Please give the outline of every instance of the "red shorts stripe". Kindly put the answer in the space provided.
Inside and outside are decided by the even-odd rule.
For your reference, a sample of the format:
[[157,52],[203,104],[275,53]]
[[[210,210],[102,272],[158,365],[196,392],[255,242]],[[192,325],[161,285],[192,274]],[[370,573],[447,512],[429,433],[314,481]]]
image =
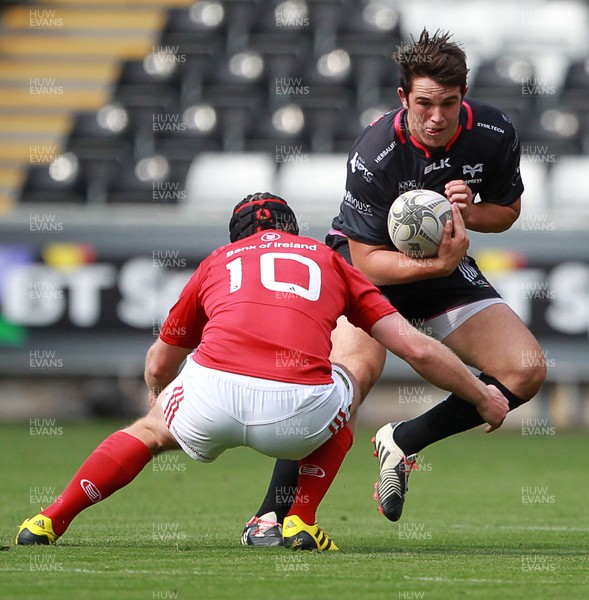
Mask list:
[[179,407],[180,403],[184,398],[183,387],[179,386],[173,389],[171,396],[165,408],[164,413],[165,421],[168,428],[170,427],[172,422]]

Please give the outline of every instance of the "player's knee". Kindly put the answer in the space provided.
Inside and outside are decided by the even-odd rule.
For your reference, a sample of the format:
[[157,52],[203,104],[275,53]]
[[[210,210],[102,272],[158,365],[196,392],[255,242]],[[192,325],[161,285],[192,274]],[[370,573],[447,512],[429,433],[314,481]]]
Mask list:
[[153,455],[157,455],[166,450],[171,448],[169,441],[170,433],[161,426],[158,419],[154,418],[153,413],[149,414],[139,419],[126,429],[124,431],[144,442]]
[[537,394],[546,379],[547,368],[544,360],[542,364],[531,368],[526,379],[525,387],[527,392],[527,397],[531,398]]
[[510,383],[508,387],[521,398],[527,401],[533,398],[538,392],[546,379],[547,371],[545,359],[543,354],[539,347],[537,351],[535,350],[530,354],[524,353],[521,363],[510,373],[509,377]]

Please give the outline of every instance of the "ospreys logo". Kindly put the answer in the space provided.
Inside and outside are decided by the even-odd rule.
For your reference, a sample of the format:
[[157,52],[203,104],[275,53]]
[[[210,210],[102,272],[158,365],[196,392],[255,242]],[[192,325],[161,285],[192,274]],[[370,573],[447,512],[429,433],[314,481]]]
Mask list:
[[356,173],[357,172],[361,173],[363,177],[367,182],[371,182],[373,177],[373,173],[368,170],[365,165],[365,161],[360,157],[358,152],[355,152],[354,156],[350,160],[349,162],[352,173]]
[[473,166],[469,165],[462,165],[463,175],[467,175],[468,174],[472,177],[474,177],[476,173],[482,173],[483,171],[483,163],[477,163],[477,164]]

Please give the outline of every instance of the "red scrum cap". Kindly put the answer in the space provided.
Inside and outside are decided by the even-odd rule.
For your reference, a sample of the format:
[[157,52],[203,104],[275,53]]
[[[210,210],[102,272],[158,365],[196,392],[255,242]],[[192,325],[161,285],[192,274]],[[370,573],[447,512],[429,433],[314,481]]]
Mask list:
[[229,225],[230,241],[234,242],[252,235],[257,232],[269,229],[280,230],[298,235],[299,231],[296,216],[284,199],[269,193],[256,193],[248,196],[235,206]]

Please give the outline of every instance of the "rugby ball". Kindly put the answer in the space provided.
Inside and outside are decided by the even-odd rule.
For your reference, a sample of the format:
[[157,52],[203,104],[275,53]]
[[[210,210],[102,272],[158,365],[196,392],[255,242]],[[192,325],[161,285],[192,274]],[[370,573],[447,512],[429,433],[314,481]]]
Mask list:
[[397,249],[407,255],[414,257],[432,257],[436,255],[442,239],[445,222],[451,218],[451,204],[448,199],[436,192],[429,190],[419,189],[405,192],[394,201],[389,210],[387,226],[390,238]]

